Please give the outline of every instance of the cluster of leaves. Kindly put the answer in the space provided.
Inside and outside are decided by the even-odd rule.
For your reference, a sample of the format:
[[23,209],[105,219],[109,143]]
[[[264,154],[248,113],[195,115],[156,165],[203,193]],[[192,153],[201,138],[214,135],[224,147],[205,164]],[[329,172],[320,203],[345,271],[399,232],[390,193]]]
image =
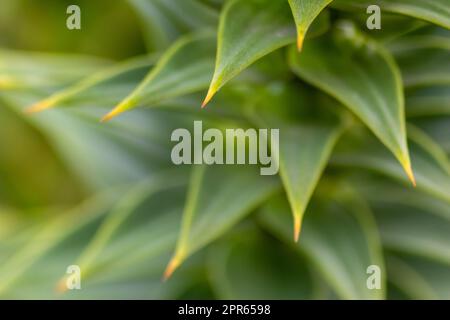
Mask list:
[[[446,0],[216,0],[128,0],[142,19],[151,54],[118,63],[83,57],[0,51],[0,104],[15,111],[36,127],[87,187],[89,196],[82,204],[64,214],[37,222],[17,218],[17,214],[2,212],[2,220],[11,222],[0,230],[0,297],[132,298],[179,298],[183,297],[323,299],[450,298],[450,112],[450,3]],[[191,128],[193,121],[200,119],[211,128],[280,128],[280,177],[262,177],[253,166],[172,167],[170,159],[170,133],[177,127]],[[54,289],[64,282],[65,267],[77,263],[82,269],[83,290],[58,296]],[[366,7],[375,3],[383,9],[382,30],[365,30]],[[366,268],[376,264],[384,272],[382,290],[368,290]]]

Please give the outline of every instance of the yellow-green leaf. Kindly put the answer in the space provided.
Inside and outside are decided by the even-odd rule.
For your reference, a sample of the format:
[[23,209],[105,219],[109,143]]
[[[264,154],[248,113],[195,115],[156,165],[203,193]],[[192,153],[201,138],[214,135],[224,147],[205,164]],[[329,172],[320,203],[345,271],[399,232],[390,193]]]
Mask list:
[[295,25],[290,12],[288,2],[281,0],[233,0],[228,3],[222,12],[218,34],[218,46],[215,71],[207,96],[204,101],[203,106],[207,104],[221,87],[247,67],[257,60],[271,52],[294,41],[295,37]]
[[170,98],[198,91],[206,87],[209,82],[209,78],[214,66],[215,41],[213,36],[208,32],[191,36],[186,36],[178,41],[161,57],[159,61],[137,88],[131,93],[109,113],[103,117],[103,121],[107,121],[120,114],[141,105],[151,105]]
[[289,0],[290,5],[293,13],[297,28],[297,46],[300,51],[302,49],[305,36],[312,23],[317,17],[324,8],[334,0]]
[[348,8],[365,9],[371,5],[378,5],[381,9],[386,11],[405,15],[424,20],[441,26],[450,29],[450,2],[447,0],[355,0],[335,0],[334,4],[340,8]]
[[278,189],[278,183],[276,179],[260,176],[256,168],[249,166],[224,166],[207,167],[202,166],[194,167],[184,210],[181,229],[176,250],[168,265],[164,275],[166,279],[191,255],[223,234],[248,214],[258,205]]

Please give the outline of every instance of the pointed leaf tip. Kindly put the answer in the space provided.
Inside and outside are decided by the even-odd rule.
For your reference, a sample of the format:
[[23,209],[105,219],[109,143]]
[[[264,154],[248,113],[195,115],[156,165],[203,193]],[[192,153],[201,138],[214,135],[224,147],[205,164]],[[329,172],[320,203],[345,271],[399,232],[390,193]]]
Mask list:
[[294,242],[297,243],[298,243],[300,235],[301,229],[301,217],[297,215],[295,215],[294,218]]
[[180,264],[180,259],[179,259],[176,257],[175,257],[171,259],[171,260],[168,264],[164,272],[162,280],[165,281],[167,281],[172,275],[179,266]]
[[32,114],[36,113],[41,112],[50,108],[54,105],[53,101],[51,100],[46,99],[32,105],[24,110],[24,113],[27,114]]
[[301,52],[303,48],[303,46],[305,35],[304,33],[299,32],[297,38],[297,48],[299,52]]
[[417,187],[417,185],[414,173],[412,169],[411,163],[409,163],[409,164],[405,166],[405,170],[407,175],[413,186],[413,187]]
[[112,112],[111,112],[107,114],[100,119],[100,123],[104,123],[109,122],[113,117],[114,119],[114,116]]
[[101,118],[100,122],[103,123],[107,122],[111,120],[124,112],[129,109],[128,107],[128,103],[122,103],[117,106],[111,111]]
[[66,277],[62,277],[57,283],[54,289],[56,293],[62,294],[66,292],[68,290],[67,285],[66,283],[67,279]]
[[216,90],[215,90],[211,87],[208,91],[207,95],[204,100],[201,106],[202,109],[206,107],[209,102],[211,101],[214,96],[216,92]]

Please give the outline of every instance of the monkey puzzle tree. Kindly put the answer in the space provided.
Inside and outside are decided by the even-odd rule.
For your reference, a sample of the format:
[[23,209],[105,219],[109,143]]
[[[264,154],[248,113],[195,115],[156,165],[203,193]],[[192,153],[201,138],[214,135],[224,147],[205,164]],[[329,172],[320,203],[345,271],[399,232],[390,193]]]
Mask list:
[[[0,54],[0,102],[5,109],[17,111],[22,121],[31,123],[63,161],[70,172],[81,181],[84,201],[66,213],[50,214],[36,221],[11,212],[2,214],[12,222],[0,231],[0,297],[62,297],[53,288],[64,288],[66,266],[80,266],[83,289],[65,292],[67,298],[224,298],[321,299],[450,298],[450,133],[450,33],[450,2],[446,0],[227,0],[128,0],[140,18],[149,53],[120,62],[60,54],[39,54],[1,49]],[[258,167],[249,165],[173,166],[170,156],[173,145],[170,136],[176,128],[192,128],[195,120],[201,120],[205,127],[223,130],[237,128],[279,128],[279,176],[261,176]],[[381,29],[367,29],[368,6],[380,6]]]

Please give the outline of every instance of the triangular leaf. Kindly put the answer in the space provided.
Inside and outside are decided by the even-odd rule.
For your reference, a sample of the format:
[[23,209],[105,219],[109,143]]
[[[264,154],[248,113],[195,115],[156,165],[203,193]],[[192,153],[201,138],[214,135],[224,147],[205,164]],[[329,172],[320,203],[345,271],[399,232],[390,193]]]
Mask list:
[[337,99],[358,116],[393,153],[402,165],[410,179],[415,184],[410,161],[406,137],[403,90],[400,73],[392,57],[379,44],[364,38],[354,30],[351,26],[342,24],[342,29],[333,37],[329,36],[317,38],[309,43],[300,54],[292,47],[290,53],[290,62],[292,70],[302,78],[323,90]]
[[218,46],[215,71],[207,96],[203,104],[204,107],[212,98],[217,91],[230,80],[251,64],[262,57],[273,51],[294,41],[295,37],[295,25],[290,12],[288,3],[283,0],[234,0],[229,2],[222,11],[220,25],[218,33]]
[[140,85],[110,112],[101,120],[106,121],[126,111],[143,104],[150,105],[171,98],[185,94],[192,93],[202,89],[208,85],[210,75],[213,69],[215,48],[214,37],[209,33],[206,33],[197,35],[185,37],[176,42],[160,59],[156,66],[150,72]]

